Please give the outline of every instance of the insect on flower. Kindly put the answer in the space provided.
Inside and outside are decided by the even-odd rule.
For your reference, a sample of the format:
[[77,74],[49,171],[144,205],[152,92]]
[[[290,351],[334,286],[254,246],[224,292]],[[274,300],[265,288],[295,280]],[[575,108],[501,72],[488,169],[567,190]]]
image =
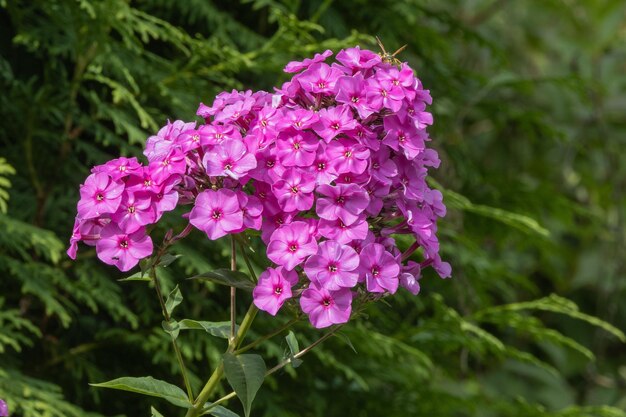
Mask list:
[[385,48],[382,42],[378,36],[375,36],[377,42],[382,52],[383,53],[379,53],[383,62],[395,65],[401,65],[401,61],[394,57],[404,50],[408,46],[406,44],[398,49],[392,54],[388,53]]

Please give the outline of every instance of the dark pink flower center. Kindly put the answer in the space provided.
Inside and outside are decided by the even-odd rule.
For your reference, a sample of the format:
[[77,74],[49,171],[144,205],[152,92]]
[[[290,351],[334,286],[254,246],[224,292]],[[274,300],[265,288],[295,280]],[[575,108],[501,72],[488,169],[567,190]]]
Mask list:
[[378,265],[374,265],[371,270],[372,276],[376,278],[380,275],[380,269]]
[[330,263],[328,266],[328,268],[329,272],[333,273],[337,271],[338,268],[336,264],[334,263]]
[[325,307],[327,308],[331,306],[333,302],[332,298],[328,297],[324,297],[321,304]]
[[380,93],[383,97],[387,97],[387,91],[385,89],[381,89],[380,92]]
[[298,244],[295,242],[293,242],[288,245],[288,250],[293,253],[295,253],[298,249]]
[[198,134],[194,134],[192,137],[192,139],[194,142],[198,142],[200,140],[200,136]]
[[269,168],[273,168],[275,165],[275,161],[269,160],[267,160],[266,163],[266,167]]
[[358,103],[359,101],[359,97],[355,96],[351,98],[351,101],[354,103]]
[[223,213],[222,212],[221,210],[217,209],[215,209],[212,214],[211,217],[215,220],[217,220],[221,218]]
[[295,150],[299,150],[300,148],[300,142],[294,142],[293,147]]
[[124,249],[128,248],[129,246],[128,240],[124,239],[120,241],[119,246]]
[[104,199],[104,195],[101,193],[97,193],[96,198],[97,201],[103,201]]
[[277,286],[274,288],[274,292],[277,296],[278,295],[282,294],[283,290],[282,286]]
[[345,202],[345,198],[344,196],[340,196],[336,198],[336,203],[339,205],[343,205]]
[[223,166],[224,168],[224,170],[231,170],[233,166],[233,161],[229,159],[230,160],[225,161]]
[[352,155],[352,151],[350,150],[346,150],[348,151],[345,151],[344,155],[346,158],[350,158]]
[[292,186],[290,190],[291,190],[292,194],[298,194],[299,190],[297,186]]
[[321,81],[317,83],[318,88],[325,88],[326,86],[325,82]]
[[339,130],[341,126],[340,125],[338,122],[336,122],[332,124],[331,123],[330,128],[331,128],[335,130]]
[[326,167],[326,164],[322,162],[318,163],[317,167],[318,171],[324,171]]
[[170,160],[168,159],[164,159],[166,160],[163,160],[161,164],[163,165],[161,166],[166,166],[170,164]]
[[128,207],[127,211],[131,214],[135,213],[136,209],[135,206],[132,205]]

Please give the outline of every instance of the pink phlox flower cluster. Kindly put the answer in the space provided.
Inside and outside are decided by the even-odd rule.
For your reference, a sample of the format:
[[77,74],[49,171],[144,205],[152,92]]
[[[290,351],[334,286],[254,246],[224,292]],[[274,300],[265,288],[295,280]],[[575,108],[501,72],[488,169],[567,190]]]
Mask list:
[[[192,204],[188,221],[212,240],[251,229],[260,231],[261,238],[267,245],[267,258],[274,264],[262,274],[253,293],[256,306],[274,316],[289,298],[299,299],[299,306],[317,328],[348,322],[354,298],[363,294],[375,297],[394,293],[401,287],[417,295],[422,270],[430,265],[443,278],[450,276],[450,265],[440,259],[436,220],[447,213],[439,191],[430,189],[425,181],[429,168],[437,168],[440,162],[436,151],[428,147],[430,139],[426,128],[434,122],[426,108],[433,100],[406,62],[398,66],[383,61],[377,53],[355,47],[338,52],[335,62],[327,63],[331,50],[300,62],[290,62],[284,70],[294,76],[274,92],[222,92],[210,106],[201,103],[196,114],[204,119],[204,125],[174,121],[148,139],[144,153],[149,163],[143,166],[135,159],[121,158],[95,168],[82,187],[77,219],[68,253],[74,258],[78,240],[95,247],[101,260],[126,271],[152,252],[152,243],[144,229],[178,204]],[[393,235],[410,234],[416,241],[404,254],[398,250]],[[414,251],[421,250],[422,263],[407,260]]]

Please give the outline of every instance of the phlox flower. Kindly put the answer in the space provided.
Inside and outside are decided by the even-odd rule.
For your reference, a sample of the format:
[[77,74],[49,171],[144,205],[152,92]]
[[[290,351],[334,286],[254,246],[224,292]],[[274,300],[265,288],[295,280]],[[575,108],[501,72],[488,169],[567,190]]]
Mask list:
[[390,110],[396,113],[402,106],[402,102],[404,95],[401,89],[393,85],[390,81],[377,78],[370,78],[367,83],[366,92],[368,105],[375,111],[379,111],[385,108]]
[[78,203],[77,208],[79,217],[83,219],[98,217],[104,214],[113,213],[117,210],[121,202],[124,189],[124,183],[114,180],[106,173],[101,172],[89,175],[80,189],[81,198]]
[[353,117],[352,113],[349,106],[342,105],[326,109],[326,108],[319,111],[319,120],[313,127],[316,133],[327,142],[329,142],[339,134],[350,131],[356,128],[358,123]]
[[295,221],[288,224],[283,225],[275,230],[272,234],[267,249],[267,256],[273,262],[284,267],[288,271],[292,270],[309,256],[317,252],[317,243],[314,238],[309,232],[309,225],[301,221]]
[[300,305],[302,309],[309,317],[311,324],[317,328],[324,328],[336,324],[346,323],[349,320],[351,312],[352,293],[350,289],[344,288],[334,291],[322,287],[313,282],[302,294],[300,300]]
[[359,241],[366,238],[369,230],[367,221],[365,219],[364,215],[360,215],[352,224],[346,225],[341,219],[331,220],[320,219],[318,229],[319,233],[326,238],[334,240],[342,244],[347,244],[352,242]]
[[206,190],[199,194],[196,198],[194,206],[189,215],[189,220],[192,225],[206,233],[209,239],[214,240],[224,236],[230,232],[240,229],[243,225],[243,213],[240,207],[237,195],[232,190],[226,189],[215,190]]
[[325,197],[317,199],[316,212],[319,217],[326,220],[335,220],[340,219],[344,224],[349,225],[353,223],[357,220],[359,214],[363,212],[369,203],[369,198],[366,192],[360,187],[354,184],[339,184],[335,186],[327,185],[321,185],[317,188],[317,192]]
[[365,87],[366,86],[362,73],[358,73],[353,76],[346,76],[340,77],[337,81],[335,88],[337,92],[336,99],[338,103],[342,103],[354,108],[362,119],[365,119],[373,113],[373,110],[368,105]]
[[311,174],[301,171],[296,168],[289,168],[284,173],[282,179],[277,181],[272,187],[273,192],[276,197],[279,204],[285,212],[292,212],[297,210],[301,211],[305,211],[311,208],[314,200],[313,191],[315,187],[315,177]]
[[347,138],[339,138],[341,139],[331,141],[327,146],[327,153],[329,157],[333,162],[332,165],[334,169],[338,174],[347,173],[361,174],[365,171],[368,165],[368,159],[370,156],[370,151],[364,146],[355,140]]
[[387,291],[392,294],[396,292],[399,284],[399,278],[400,268],[397,261],[394,256],[385,250],[384,246],[378,243],[371,243],[361,249],[360,256],[360,268],[361,277],[365,278],[366,287],[369,292],[380,293]]
[[338,78],[343,75],[341,71],[324,63],[315,63],[297,77],[297,80],[305,91],[316,94],[328,94],[333,92]]
[[321,243],[318,247],[317,253],[309,257],[304,266],[304,270],[311,281],[315,281],[321,286],[331,290],[337,290],[341,288],[352,288],[357,284],[358,278],[359,255],[349,246],[343,245],[335,241],[329,240]]
[[106,264],[117,266],[120,271],[127,271],[137,265],[139,260],[151,255],[153,250],[153,244],[151,238],[145,234],[145,228],[141,228],[132,233],[127,233],[123,231],[114,223],[109,223],[100,231],[100,238],[96,244],[97,257]]
[[294,271],[287,271],[281,267],[275,268],[269,268],[262,273],[259,277],[259,281],[253,291],[253,302],[259,309],[267,312],[273,316],[275,316],[286,300],[292,297],[292,292],[291,287],[298,282],[298,274]]
[[206,168],[207,174],[211,176],[228,176],[236,180],[242,177],[249,171],[253,169],[257,166],[257,161],[253,154],[247,152],[245,145],[242,142],[234,140],[225,140],[218,146],[214,147],[212,151],[207,153],[203,159],[203,163]]
[[155,222],[156,218],[156,211],[150,195],[146,193],[136,193],[125,191],[123,198],[118,210],[111,216],[111,220],[119,225],[121,230],[127,233],[131,233],[141,228],[141,227]]
[[288,131],[278,136],[276,143],[276,153],[282,165],[286,167],[297,166],[303,167],[310,166],[315,158],[317,149],[320,143],[318,137],[313,133],[306,131],[294,131]]
[[287,64],[284,69],[284,72],[291,73],[295,73],[307,68],[315,63],[322,62],[332,55],[334,53],[330,50],[326,50],[322,53],[316,53],[313,58],[307,58],[302,61],[292,61]]

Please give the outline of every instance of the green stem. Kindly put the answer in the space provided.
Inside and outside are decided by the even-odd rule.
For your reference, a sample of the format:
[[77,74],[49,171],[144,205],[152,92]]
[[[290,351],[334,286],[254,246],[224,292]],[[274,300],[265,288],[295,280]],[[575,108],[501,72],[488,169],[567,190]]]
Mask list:
[[[233,340],[235,336],[236,318],[236,288],[231,286],[230,293],[230,331],[229,344]],[[236,249],[235,240],[234,236],[231,236],[231,270],[236,272]]]
[[[212,394],[219,384],[219,382],[224,374],[223,361],[220,361],[219,365],[214,371],[194,402],[192,407],[186,412],[186,417],[196,417],[200,415],[204,406]],[[227,352],[232,353],[236,351],[244,339],[246,334],[250,328],[259,310],[252,302],[245,316],[234,337],[230,338]],[[256,275],[253,269],[245,251],[242,245],[241,252],[251,276],[257,281]],[[235,261],[231,256],[231,269],[236,267]],[[232,253],[235,253],[234,248],[235,242],[233,238],[231,243]],[[226,401],[227,399],[222,399],[217,401]]]
[[[316,341],[307,347],[303,349],[294,355],[293,354],[293,358],[299,358],[301,357],[323,342],[339,330],[343,325],[339,325],[331,330],[326,334]],[[233,391],[217,400],[210,405],[207,410],[212,408],[225,402],[232,398],[236,397],[236,393]],[[292,357],[281,362],[277,365],[266,372],[265,376],[268,376],[272,374],[281,369],[291,362]],[[186,417],[195,417],[196,415],[191,415],[188,413]]]
[[[188,377],[186,368],[184,364],[183,358],[175,338],[170,334],[172,341],[173,347],[180,367],[189,400],[192,401],[194,397],[190,382]],[[169,322],[171,318],[168,313],[157,276],[155,267],[153,265],[150,269],[150,277],[154,283],[158,298],[161,306],[162,312],[166,322]]]

